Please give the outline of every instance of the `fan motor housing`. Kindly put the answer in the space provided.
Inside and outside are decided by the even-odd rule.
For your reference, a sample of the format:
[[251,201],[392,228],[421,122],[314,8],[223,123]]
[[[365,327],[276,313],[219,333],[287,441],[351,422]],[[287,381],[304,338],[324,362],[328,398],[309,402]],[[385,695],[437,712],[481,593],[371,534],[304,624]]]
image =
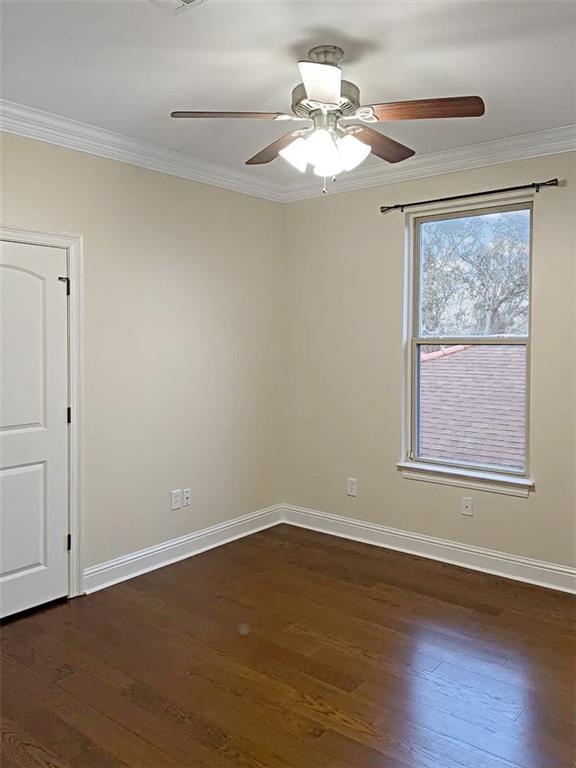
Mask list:
[[[338,106],[327,105],[328,111],[333,111],[337,112],[341,115],[349,115],[354,113],[360,105],[360,92],[358,87],[353,83],[346,80],[341,80],[341,97]],[[318,103],[311,101],[307,98],[306,91],[303,83],[299,83],[292,91],[292,109],[293,113],[300,117],[308,118],[319,109]]]

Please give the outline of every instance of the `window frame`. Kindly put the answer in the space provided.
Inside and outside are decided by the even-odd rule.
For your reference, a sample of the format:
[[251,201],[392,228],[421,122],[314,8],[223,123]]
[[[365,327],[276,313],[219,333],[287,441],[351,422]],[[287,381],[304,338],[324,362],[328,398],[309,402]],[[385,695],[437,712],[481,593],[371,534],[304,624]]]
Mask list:
[[[448,207],[406,214],[405,323],[405,385],[403,415],[402,461],[397,466],[409,479],[420,479],[523,495],[535,488],[530,476],[531,347],[534,208],[532,195],[517,198]],[[426,222],[483,215],[526,209],[530,214],[529,271],[529,298],[527,334],[522,336],[420,336],[420,225]],[[525,466],[520,471],[510,467],[429,457],[421,457],[417,455],[419,418],[418,348],[422,344],[431,345],[465,344],[523,346],[526,351],[525,443]],[[505,488],[499,487],[500,481]]]

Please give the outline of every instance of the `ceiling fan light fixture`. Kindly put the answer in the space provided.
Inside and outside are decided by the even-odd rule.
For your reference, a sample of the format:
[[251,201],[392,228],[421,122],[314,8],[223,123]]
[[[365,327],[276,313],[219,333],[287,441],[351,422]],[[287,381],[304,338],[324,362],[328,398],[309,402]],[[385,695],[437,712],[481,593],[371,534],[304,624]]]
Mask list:
[[358,139],[351,134],[347,134],[337,139],[337,146],[344,170],[349,172],[359,166],[367,157],[371,151],[371,147]]
[[[326,44],[313,47],[308,53],[308,59],[298,62],[302,81],[292,89],[291,113],[255,111],[200,111],[181,110],[171,112],[171,117],[199,119],[212,118],[253,119],[280,121],[299,121],[307,124],[285,134],[245,161],[248,166],[268,164],[280,155],[293,167],[303,174],[311,164],[316,175],[325,178],[356,169],[371,154],[388,163],[397,163],[414,156],[415,150],[372,128],[367,124],[401,120],[426,120],[444,118],[478,117],[484,114],[485,106],[481,96],[463,96],[420,99],[362,105],[358,85],[343,78],[340,66],[344,53],[338,45]],[[208,0],[150,0],[164,7],[173,7],[198,5]]]
[[302,173],[306,172],[309,160],[309,152],[307,142],[304,138],[299,137],[278,153],[282,157],[296,169]]

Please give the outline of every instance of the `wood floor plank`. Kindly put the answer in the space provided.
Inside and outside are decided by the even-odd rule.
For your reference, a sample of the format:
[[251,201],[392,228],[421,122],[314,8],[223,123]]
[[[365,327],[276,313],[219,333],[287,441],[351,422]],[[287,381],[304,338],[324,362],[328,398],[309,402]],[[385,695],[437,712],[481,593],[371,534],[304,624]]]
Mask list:
[[[475,643],[486,650],[485,658],[499,658],[499,667],[505,655],[512,656],[517,654],[521,646],[524,658],[529,657],[541,665],[554,667],[560,678],[573,671],[572,661],[574,646],[571,640],[562,636],[562,632],[548,633],[539,633],[539,622],[536,621],[532,631],[524,631],[519,634],[510,629],[500,617],[507,614],[490,606],[488,614],[483,610],[478,611],[476,603],[462,618],[463,600],[444,603],[449,609],[458,611],[458,618],[452,616],[453,621],[445,621],[443,625],[436,619],[436,626],[431,626],[430,621],[423,622],[406,610],[416,597],[421,603],[430,599],[430,595],[417,592],[409,596],[406,588],[391,587],[396,591],[395,600],[401,604],[402,618],[397,611],[384,610],[379,613],[381,626],[407,634],[417,633],[421,644],[425,636],[432,646],[438,635],[459,635],[462,640],[461,647],[468,648],[473,635]],[[374,598],[386,595],[385,603],[389,606],[390,580],[383,583],[377,583],[368,588],[364,585],[354,585],[356,591]],[[340,580],[339,599],[335,604],[335,610],[345,611],[347,591],[350,585],[345,581]],[[370,608],[364,611],[360,600],[355,608],[348,608],[348,614],[358,618],[367,619],[361,614],[370,614]],[[314,584],[305,594],[310,599],[314,591],[318,589],[318,582],[330,578],[330,574],[314,575]],[[446,641],[439,637],[443,653],[449,646],[457,649],[456,640]],[[478,576],[488,576],[455,568],[456,573],[462,571],[476,580]],[[477,651],[472,659],[477,666],[481,656]],[[566,603],[567,614],[575,611]],[[405,587],[410,584],[410,579],[404,577]],[[386,553],[386,559],[390,554],[397,557],[399,553]],[[392,582],[397,582],[399,577],[396,573]],[[430,561],[426,561],[426,568],[430,567]],[[250,538],[242,543],[249,545]],[[354,602],[348,601],[348,605],[354,606]],[[437,609],[439,600],[434,600]],[[501,579],[506,584],[512,583]],[[289,585],[291,580],[285,579]]]
[[[326,694],[326,690],[320,691],[318,686],[310,690],[302,683],[299,687],[306,695],[303,701],[299,695],[294,703],[296,711],[309,717],[318,719],[324,726],[330,726],[334,728],[344,728],[348,732],[361,733],[365,736],[376,736],[378,732],[377,720],[385,713],[372,713],[372,717],[376,725],[372,734],[370,730],[363,732],[362,720],[367,721],[366,711],[362,712],[361,717],[352,717],[343,713],[341,703],[334,698],[334,692]],[[234,689],[238,690],[238,681],[229,689],[231,696]],[[491,764],[500,765],[495,759]],[[167,693],[174,696],[174,690]],[[204,673],[206,674],[206,664],[204,664]],[[389,713],[386,713],[386,719],[389,719]],[[197,674],[202,674],[200,668]],[[441,750],[445,751],[446,745]],[[183,701],[186,702],[186,694]],[[348,705],[348,710],[352,709]],[[431,738],[427,736],[427,741]]]
[[182,719],[175,724],[162,710],[156,710],[153,714],[138,706],[133,697],[125,695],[125,691],[120,692],[87,673],[77,673],[62,681],[61,685],[66,691],[87,702],[101,712],[114,719],[128,729],[176,758],[178,762],[183,764],[190,763],[199,768],[231,768],[234,764],[231,753],[226,756],[217,750],[208,748],[205,742],[196,739],[188,721]]
[[1,742],[1,751],[2,765],[5,766],[10,763],[23,768],[74,768],[70,764],[66,763],[56,755],[50,752],[39,740],[27,733],[7,717],[3,716],[0,726]]
[[572,768],[574,764],[576,602],[573,597],[421,558],[281,525],[92,595],[32,613],[3,625],[0,648],[1,702],[7,724],[3,737],[3,764],[10,768],[357,768]]
[[[137,647],[133,647],[135,639],[128,629],[123,630],[96,622],[86,622],[87,628],[100,638],[101,649],[114,664],[121,665],[141,682],[131,687],[130,696],[140,705],[158,701],[171,702],[187,719],[187,726],[194,729],[198,738],[216,738],[216,748],[235,749],[238,755],[238,741],[244,741],[242,754],[245,761],[249,759],[250,752],[262,737],[271,735],[276,743],[291,751],[294,739],[309,739],[308,750],[313,746],[311,742],[321,731],[314,722],[286,711],[282,704],[289,687],[243,667],[237,662],[226,666],[213,663],[214,653],[208,659],[209,649],[188,642],[185,649],[174,647],[170,649],[170,658],[159,668],[155,662],[162,647],[148,638]],[[85,630],[76,630],[75,642],[79,642]],[[248,734],[254,740],[251,747],[246,740]],[[277,756],[270,765],[281,765]],[[316,758],[316,765],[325,765]],[[92,637],[89,646],[95,648]]]
[[71,665],[67,654],[57,660],[42,653],[38,653],[30,642],[37,638],[37,634],[31,635],[22,623],[14,625],[9,633],[4,632],[0,644],[0,653],[6,654],[29,670],[33,670],[51,682],[56,682],[74,671]]
[[3,672],[11,669],[17,675],[20,695],[41,701],[44,706],[93,742],[102,745],[117,758],[132,768],[176,768],[178,761],[146,741],[136,736],[130,731],[89,705],[69,695],[57,685],[51,685],[37,677],[30,674],[28,670],[18,664],[14,664],[9,658],[2,657]]
[[104,747],[93,742],[52,712],[40,701],[23,696],[17,674],[12,670],[5,670],[2,680],[3,696],[3,714],[7,716],[26,732],[41,735],[42,745],[53,754],[57,754],[72,766],[82,766],[82,768],[126,768],[126,763],[119,760],[106,751]]
[[[345,654],[332,648],[327,647],[318,651],[330,663],[345,665],[372,685],[372,702],[383,701],[403,719],[407,719],[448,736],[457,736],[480,748],[489,748],[497,756],[507,759],[519,753],[532,754],[532,761],[524,760],[539,767],[541,763],[533,758],[537,756],[546,764],[563,767],[570,764],[569,751],[561,746],[570,742],[566,730],[563,738],[554,743],[549,739],[542,742],[536,731],[518,718],[512,721],[508,718],[494,718],[486,707],[477,707],[474,688],[468,692],[473,705],[467,706],[457,699],[458,686],[454,686],[454,701],[447,695],[431,698],[419,686],[422,673],[415,675],[396,674],[394,668],[380,663]],[[523,693],[520,688],[512,687],[512,700],[518,702]],[[502,693],[499,682],[495,680],[495,691]],[[571,711],[569,706],[562,710],[564,715]],[[354,695],[363,695],[362,689]],[[436,676],[436,670],[431,676]]]

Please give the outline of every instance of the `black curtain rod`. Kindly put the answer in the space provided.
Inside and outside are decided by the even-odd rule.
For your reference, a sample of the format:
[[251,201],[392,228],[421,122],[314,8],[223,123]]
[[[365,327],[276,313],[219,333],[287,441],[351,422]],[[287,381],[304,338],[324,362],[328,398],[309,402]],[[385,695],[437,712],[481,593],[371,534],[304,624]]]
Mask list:
[[446,197],[392,205],[388,206],[380,206],[380,213],[387,213],[394,210],[404,211],[404,209],[423,205],[480,197],[485,196],[531,189],[539,192],[541,188],[554,186],[555,187],[559,185],[559,179],[555,178],[550,180],[542,182],[537,182],[524,185],[505,188],[495,189],[485,191]]

